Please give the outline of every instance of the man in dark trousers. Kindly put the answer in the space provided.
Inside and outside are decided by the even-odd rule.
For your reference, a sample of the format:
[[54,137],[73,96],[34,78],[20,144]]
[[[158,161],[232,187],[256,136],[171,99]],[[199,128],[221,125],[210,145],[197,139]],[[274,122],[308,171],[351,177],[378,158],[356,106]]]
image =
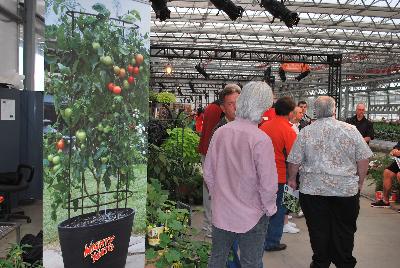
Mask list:
[[361,134],[365,141],[366,141],[368,145],[369,143],[373,138],[374,140],[374,134],[373,123],[369,120],[365,118],[365,104],[363,103],[358,103],[356,107],[356,115],[347,119],[346,118],[346,123],[353,124],[351,125],[357,126],[356,127]]

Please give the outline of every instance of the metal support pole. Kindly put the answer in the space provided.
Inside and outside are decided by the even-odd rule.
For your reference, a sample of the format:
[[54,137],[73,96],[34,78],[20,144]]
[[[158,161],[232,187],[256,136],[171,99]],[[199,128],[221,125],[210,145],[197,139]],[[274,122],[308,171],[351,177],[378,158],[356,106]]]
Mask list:
[[35,52],[36,48],[35,43],[35,20],[37,0],[31,0],[29,1],[25,1],[24,6],[24,27],[23,58],[23,71],[25,76],[24,85],[24,90],[28,90],[33,91],[35,90],[34,80],[35,70]]

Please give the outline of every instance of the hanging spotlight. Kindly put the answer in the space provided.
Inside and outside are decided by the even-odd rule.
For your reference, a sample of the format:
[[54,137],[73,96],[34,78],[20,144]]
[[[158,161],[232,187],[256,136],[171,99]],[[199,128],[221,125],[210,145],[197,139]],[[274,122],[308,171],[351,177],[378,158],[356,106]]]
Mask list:
[[297,25],[300,19],[297,13],[295,12],[290,11],[287,7],[285,7],[283,3],[276,0],[261,0],[260,6],[265,8],[274,18],[272,21],[273,22],[275,18],[278,18],[285,23],[285,24],[288,28],[292,28],[295,25]]
[[149,1],[153,4],[151,5],[156,15],[157,20],[159,17],[160,21],[165,21],[165,20],[170,18],[170,13],[171,13],[167,6],[167,0],[151,0]]
[[195,68],[197,71],[207,79],[209,79],[209,76],[206,72],[204,68],[200,66],[200,63],[196,65]]
[[169,62],[167,65],[166,63],[164,70],[167,75],[171,75],[171,74],[173,70],[172,66]]
[[309,75],[310,71],[308,70],[306,71],[305,71],[301,73],[296,77],[294,78],[298,81],[299,81],[303,79],[304,78]]
[[235,20],[239,17],[242,17],[244,10],[241,6],[237,6],[230,0],[210,0],[216,8],[223,11],[228,15],[230,19],[234,21]]
[[264,69],[264,74],[263,81],[267,83],[270,87],[274,88],[275,84],[275,76],[271,75],[272,71],[272,67],[270,66],[269,65],[265,71]]
[[196,91],[194,85],[192,81],[189,81],[189,86],[192,92],[192,93],[196,93]]
[[268,82],[270,80],[271,74],[271,66],[268,66],[264,71],[264,77],[263,81],[266,82]]
[[177,87],[178,94],[181,96],[183,96],[183,94],[180,87]]
[[279,70],[279,75],[282,82],[285,82],[286,80],[286,74],[282,67],[280,67]]
[[158,83],[160,87],[159,92],[160,93],[164,90],[166,90],[166,88],[164,84],[160,82]]

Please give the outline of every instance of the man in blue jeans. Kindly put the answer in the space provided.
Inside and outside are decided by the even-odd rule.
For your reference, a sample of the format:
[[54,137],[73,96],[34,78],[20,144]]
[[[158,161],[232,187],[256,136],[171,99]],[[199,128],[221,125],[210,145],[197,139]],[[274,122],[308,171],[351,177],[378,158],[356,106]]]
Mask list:
[[292,98],[286,96],[278,99],[275,104],[275,109],[276,117],[269,121],[267,121],[260,126],[260,129],[266,133],[271,139],[274,147],[275,159],[278,176],[278,189],[276,201],[277,211],[270,219],[264,245],[264,249],[267,251],[278,251],[286,249],[286,244],[281,244],[280,242],[283,233],[284,217],[286,213],[286,209],[282,203],[284,188],[286,181],[286,159],[296,139],[297,135],[293,129],[291,124],[289,121],[296,106]]

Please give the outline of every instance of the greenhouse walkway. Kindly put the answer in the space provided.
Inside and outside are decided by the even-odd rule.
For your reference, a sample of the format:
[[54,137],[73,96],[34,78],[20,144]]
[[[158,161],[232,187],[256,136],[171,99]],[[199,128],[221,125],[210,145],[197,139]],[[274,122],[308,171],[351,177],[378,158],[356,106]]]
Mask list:
[[[356,267],[365,268],[374,268],[378,267],[391,268],[396,268],[400,267],[400,259],[398,258],[400,251],[400,213],[393,209],[370,208],[370,199],[363,197],[360,200],[360,214],[357,222],[358,230],[355,236],[355,242],[354,255],[357,259],[358,263]],[[287,249],[280,252],[265,252],[263,257],[264,267],[273,268],[308,268],[311,261],[312,251],[310,245],[308,233],[304,218],[294,218],[291,220],[296,223],[301,230],[299,234],[284,234],[281,242],[287,244]],[[193,225],[201,230],[203,217],[202,212],[198,211],[193,214]],[[332,264],[331,267],[336,267]]]

